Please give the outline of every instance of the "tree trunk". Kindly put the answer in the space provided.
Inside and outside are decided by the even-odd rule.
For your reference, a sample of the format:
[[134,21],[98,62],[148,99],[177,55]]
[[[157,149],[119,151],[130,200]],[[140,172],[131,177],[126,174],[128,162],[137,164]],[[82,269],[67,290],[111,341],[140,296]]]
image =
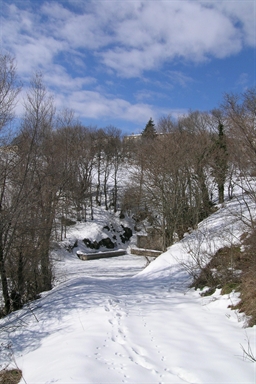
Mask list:
[[2,290],[4,301],[5,312],[6,316],[9,312],[10,313],[11,308],[10,297],[8,288],[8,284],[5,266],[4,256],[2,240],[3,236],[1,232],[0,234],[0,273],[2,286]]
[[101,195],[100,191],[101,187],[101,182],[100,178],[101,172],[101,154],[99,153],[97,157],[97,175],[98,181],[97,179],[96,196],[96,202],[100,207],[101,205]]

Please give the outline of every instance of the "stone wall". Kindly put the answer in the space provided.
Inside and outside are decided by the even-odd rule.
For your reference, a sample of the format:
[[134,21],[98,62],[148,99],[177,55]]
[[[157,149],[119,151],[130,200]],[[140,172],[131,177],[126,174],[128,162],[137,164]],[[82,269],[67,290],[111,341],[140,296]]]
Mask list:
[[159,228],[148,227],[146,231],[148,233],[145,235],[137,235],[137,247],[140,248],[156,250],[162,251],[162,237]]
[[137,255],[140,256],[157,257],[158,256],[163,252],[161,251],[147,249],[143,249],[133,248],[131,250],[131,254]]

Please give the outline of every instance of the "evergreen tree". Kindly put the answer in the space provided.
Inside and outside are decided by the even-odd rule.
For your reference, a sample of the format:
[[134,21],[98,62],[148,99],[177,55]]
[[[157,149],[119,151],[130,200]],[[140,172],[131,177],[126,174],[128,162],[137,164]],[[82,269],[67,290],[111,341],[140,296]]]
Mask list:
[[155,129],[155,125],[152,119],[153,118],[150,118],[142,133],[142,136],[143,138],[152,139],[156,137],[157,133]]
[[221,123],[219,123],[218,130],[218,138],[216,142],[215,165],[215,178],[217,183],[218,189],[218,195],[219,203],[223,203],[224,201],[224,187],[226,179],[226,177],[228,169],[228,153],[227,149],[226,136],[224,132],[224,125]]

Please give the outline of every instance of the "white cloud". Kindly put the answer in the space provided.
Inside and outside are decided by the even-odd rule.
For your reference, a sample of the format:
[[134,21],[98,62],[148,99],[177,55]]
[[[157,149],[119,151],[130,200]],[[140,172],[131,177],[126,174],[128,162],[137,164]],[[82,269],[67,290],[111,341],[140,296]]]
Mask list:
[[6,16],[2,24],[2,46],[14,55],[18,64],[17,68],[18,72],[21,76],[31,76],[34,71],[47,69],[53,65],[54,59],[57,54],[67,49],[67,42],[55,39],[43,31],[48,29],[47,28],[43,28],[37,15],[30,12],[18,9],[14,4],[7,9]]
[[124,76],[137,76],[145,70],[157,69],[164,62],[179,58],[196,62],[204,61],[210,56],[222,58],[238,52],[242,47],[241,31],[235,27],[231,20],[217,9],[210,9],[197,2],[192,1],[168,2],[157,1],[159,2],[144,2],[145,6],[140,13],[136,12],[128,19],[116,22],[116,26],[114,30],[114,39],[117,43],[112,47],[107,49],[101,53],[104,64],[112,68]]
[[[187,0],[181,1],[147,1],[119,1],[105,2],[89,1],[85,3],[83,12],[78,13],[67,8],[67,2],[42,2],[37,14],[29,10],[20,9],[14,5],[6,6],[7,17],[3,24],[3,33],[6,46],[12,49],[20,62],[22,61],[21,46],[24,51],[23,60],[27,57],[26,63],[27,67],[38,64],[45,65],[56,57],[59,52],[67,52],[71,50],[75,56],[81,50],[86,50],[102,60],[103,64],[125,77],[139,76],[146,70],[158,69],[164,63],[179,58],[195,62],[205,61],[210,57],[222,58],[239,52],[245,44],[251,46],[256,45],[253,1],[240,2]],[[24,69],[25,65],[20,64]]]
[[256,47],[256,27],[255,23],[256,17],[256,4],[255,0],[237,1],[218,1],[212,0],[207,2],[217,9],[222,13],[228,17],[233,23],[235,25],[240,29],[241,35],[241,39],[244,44],[252,47]]
[[43,74],[44,76],[44,80],[47,86],[52,89],[62,93],[72,92],[75,90],[80,90],[89,85],[93,85],[97,84],[97,80],[92,77],[74,77],[70,76],[62,66],[58,65],[54,65],[50,70]]
[[166,74],[167,76],[173,84],[177,84],[182,87],[184,88],[188,86],[187,85],[195,81],[191,78],[192,77],[186,75],[180,71],[168,71]]
[[102,62],[108,67],[115,70],[119,74],[123,75],[125,77],[139,77],[143,71],[147,70],[156,69],[156,60],[158,60],[158,56],[154,55],[153,56],[148,52],[144,52],[146,50],[118,48],[110,50],[101,54]]
[[143,102],[131,103],[121,98],[110,97],[99,92],[91,91],[81,90],[70,93],[66,95],[57,93],[54,98],[57,107],[66,107],[70,108],[82,119],[100,120],[104,121],[106,119],[117,120],[121,120],[137,124],[144,126],[150,117],[153,117],[156,121],[161,117],[171,114],[175,118],[184,115],[188,111],[184,109],[178,109],[157,107],[152,104],[150,104]]
[[[147,122],[150,116],[154,116],[158,117],[170,113],[169,110],[162,108],[157,108],[152,105],[146,103],[140,102],[133,104],[124,99],[112,97],[109,95],[104,95],[99,92],[80,89],[79,80],[78,78],[76,84],[76,91],[71,85],[70,80],[67,75],[64,77],[63,88],[64,86],[63,93],[59,91],[61,77],[54,79],[55,89],[49,90],[49,94],[52,94],[54,98],[54,103],[58,111],[66,107],[74,111],[75,115],[82,119],[95,121],[99,120],[112,119],[112,120],[119,119],[138,124]],[[29,87],[24,87],[19,96],[16,109],[16,113],[19,118],[23,117],[24,109],[23,105],[29,91]],[[47,85],[49,79],[46,75],[43,79]]]
[[53,22],[58,23],[62,21],[66,22],[67,20],[73,16],[73,13],[66,8],[62,6],[62,4],[55,2],[45,2],[44,4],[43,2],[40,11],[43,14],[49,17]]
[[112,41],[105,32],[104,34],[104,28],[95,14],[87,13],[78,14],[66,9],[62,4],[54,2],[52,3],[45,3],[42,7],[41,12],[48,17],[48,23],[51,32],[56,39],[63,39],[74,49],[86,48],[87,49],[98,49]]
[[54,56],[63,49],[63,45],[59,42],[53,39],[49,38],[42,37],[38,39],[34,38],[29,39],[30,41],[22,45],[22,40],[14,46],[15,48],[15,56],[18,63],[18,71],[23,75],[31,76],[33,72],[39,70],[46,71],[53,66]]
[[147,89],[143,89],[135,93],[135,96],[136,100],[141,101],[145,100],[149,100],[153,101],[157,99],[163,99],[168,97],[165,93],[157,92]]
[[[15,54],[19,75],[26,80],[38,69],[43,72],[47,85],[56,92],[55,99],[59,106],[67,106],[74,109],[81,116],[95,118],[110,116],[135,121],[146,122],[150,116],[157,116],[156,108],[148,104],[140,102],[133,104],[121,97],[114,97],[99,91],[100,81],[96,77],[103,78],[107,72],[109,76],[115,74],[125,77],[142,77],[145,71],[159,71],[164,64],[180,61],[194,63],[202,62],[215,58],[223,58],[239,52],[245,46],[254,47],[256,43],[255,32],[255,1],[197,0],[150,1],[146,0],[130,1],[96,1],[76,2],[70,0],[48,1],[40,0],[36,6],[34,2],[13,0],[11,5],[8,0],[2,0],[1,48]],[[176,84],[185,87],[194,80],[179,71],[171,70],[164,74],[169,78],[168,87]],[[143,93],[138,91],[136,100],[142,100]],[[160,110],[163,114],[171,112]],[[110,80],[116,81],[114,75]],[[94,84],[94,92],[90,90]]]
[[249,82],[249,77],[247,73],[241,73],[237,81],[236,80],[236,85],[240,86],[244,89],[242,90],[246,90],[248,86]]
[[65,106],[74,110],[79,117],[84,118],[89,118],[94,119],[105,118],[110,116],[114,119],[122,119],[133,122],[143,122],[148,120],[149,116],[151,116],[154,109],[151,105],[142,103],[133,104],[121,98],[111,98],[94,91],[81,90],[70,93],[67,95],[55,94],[55,101],[58,107]]

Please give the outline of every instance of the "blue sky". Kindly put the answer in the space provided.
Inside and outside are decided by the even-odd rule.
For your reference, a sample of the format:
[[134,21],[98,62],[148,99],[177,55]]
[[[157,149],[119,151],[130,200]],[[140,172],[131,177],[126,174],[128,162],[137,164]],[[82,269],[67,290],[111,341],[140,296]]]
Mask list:
[[174,117],[184,114],[190,109],[207,111],[217,107],[222,100],[223,94],[232,92],[239,93],[256,84],[256,0],[117,0],[30,0],[0,0],[0,26],[1,48],[2,53],[10,52],[16,58],[18,74],[24,86],[17,109],[18,114],[22,114],[22,102],[30,77],[37,71],[42,71],[46,85],[53,94],[58,108],[68,107],[72,109],[83,124],[101,127],[113,125],[121,129],[123,133],[137,133],[142,131],[151,116],[156,123],[163,116],[170,114]]

